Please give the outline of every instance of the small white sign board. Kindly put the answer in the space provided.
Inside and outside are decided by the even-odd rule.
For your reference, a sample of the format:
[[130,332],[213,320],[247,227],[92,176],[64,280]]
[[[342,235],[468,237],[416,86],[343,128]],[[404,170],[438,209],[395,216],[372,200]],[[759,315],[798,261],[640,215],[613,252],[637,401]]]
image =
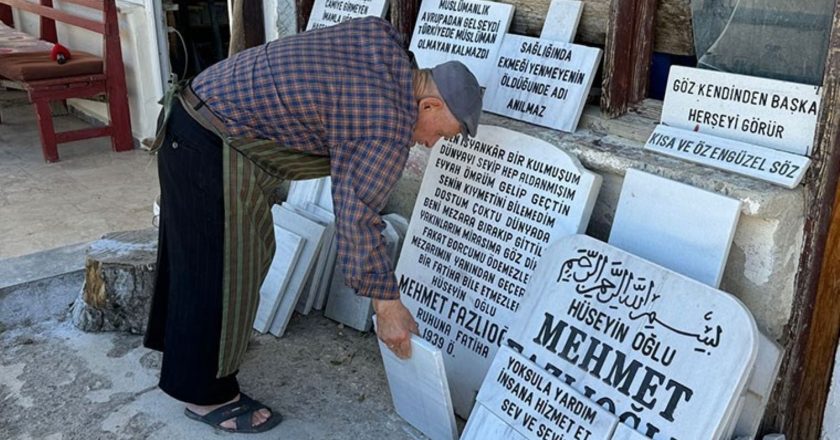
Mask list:
[[486,440],[507,438],[492,436],[500,429],[496,425],[500,422],[511,427],[528,440],[563,439],[609,440],[618,421],[617,417],[566,384],[559,378],[548,373],[508,347],[501,347],[496,356],[481,387],[473,414],[480,408],[489,410],[497,420],[481,424],[469,423],[460,440]]
[[415,54],[419,68],[431,68],[446,61],[457,60],[465,64],[475,76],[482,87],[487,86],[491,72],[494,68],[499,48],[509,27],[513,14],[514,6],[505,3],[481,0],[422,0],[409,49]]
[[715,288],[719,288],[740,213],[741,201],[634,169],[627,169],[609,237],[610,244]]
[[351,19],[368,16],[375,16],[384,18],[388,5],[388,0],[315,0],[313,6],[309,19],[306,30],[312,30],[332,26]]
[[443,361],[440,350],[412,334],[411,339],[412,353],[410,359],[400,359],[377,338],[395,410],[399,415],[431,440],[458,440],[457,428]]
[[547,13],[540,36],[541,40],[551,40],[572,43],[576,34],[578,26],[583,10],[583,2],[574,0],[552,0]]
[[548,245],[565,235],[583,232],[586,228],[602,179],[582,167],[576,159],[547,142],[497,126],[480,126],[477,138],[444,140],[431,153],[409,225],[409,229],[395,273],[400,287],[402,301],[415,317],[422,337],[443,351],[456,412],[464,418],[469,415],[482,380],[523,297],[533,269]]
[[260,301],[254,323],[253,328],[262,333],[267,332],[278,307],[282,296],[285,291],[303,245],[301,237],[275,224],[274,229],[276,246],[275,253],[267,275],[260,288]]
[[695,131],[806,156],[811,155],[820,103],[820,87],[763,78],[678,66],[673,66],[670,71],[662,112],[661,122],[670,126]]
[[651,438],[723,438],[737,414],[740,398],[756,358],[758,339],[755,322],[746,307],[734,297],[584,235],[562,238],[546,250],[529,285],[528,293],[510,328],[508,342],[522,354],[599,404],[612,409],[621,420],[639,420],[630,427]]
[[588,96],[601,56],[601,49],[578,45],[517,35],[508,34],[502,45],[484,97],[484,110],[539,125],[567,132],[574,132],[577,126]]
[[788,188],[794,188],[800,183],[811,161],[806,157],[742,142],[667,126],[659,124],[654,130],[644,147],[645,149],[692,162],[766,181]]

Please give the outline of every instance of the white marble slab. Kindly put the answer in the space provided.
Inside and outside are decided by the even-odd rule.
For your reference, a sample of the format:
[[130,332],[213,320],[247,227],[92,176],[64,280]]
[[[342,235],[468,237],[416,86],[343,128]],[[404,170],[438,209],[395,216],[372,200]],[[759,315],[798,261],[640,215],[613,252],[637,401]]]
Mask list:
[[[525,438],[531,440],[573,438],[593,440],[609,440],[618,421],[617,417],[566,384],[559,378],[548,373],[508,347],[500,347],[478,394],[476,408],[488,409],[499,420],[512,427]],[[460,439],[488,440],[502,437],[491,437],[497,430],[493,423],[486,426],[473,424]]]
[[820,103],[820,87],[789,82],[679,66],[673,66],[670,71],[662,112],[661,122],[670,126],[704,133],[807,156],[811,155]]
[[376,16],[384,19],[388,4],[388,0],[315,0],[312,9],[306,30],[318,29],[335,25],[353,18],[369,16]]
[[267,332],[279,305],[281,296],[285,290],[302,248],[302,237],[290,232],[275,224],[274,229],[276,248],[272,262],[266,277],[260,288],[260,300],[253,328],[262,333]]
[[421,336],[443,350],[456,413],[465,418],[469,415],[480,385],[506,330],[521,302],[534,267],[548,245],[565,235],[583,232],[586,228],[602,179],[582,167],[576,159],[547,142],[497,126],[481,126],[476,139],[443,141],[432,151],[416,202],[396,271],[402,300],[418,323]]
[[287,207],[275,205],[271,208],[275,224],[279,225],[288,230],[298,235],[304,239],[303,246],[296,265],[285,291],[281,297],[279,306],[269,329],[270,333],[279,337],[283,335],[297,303],[302,293],[307,277],[314,266],[316,253],[321,246],[322,239],[325,227],[308,219]]
[[330,289],[324,310],[324,316],[335,321],[362,332],[370,331],[371,327],[371,318],[373,314],[372,300],[370,298],[357,295],[354,290],[346,284],[344,275],[339,264],[335,264]]
[[643,148],[645,149],[692,162],[766,181],[788,188],[794,188],[800,183],[812,161],[806,157],[737,141],[658,124]]
[[452,440],[459,439],[443,361],[440,351],[416,336],[412,335],[411,340],[412,355],[409,359],[400,359],[377,338],[395,410],[399,415],[431,440]]
[[625,424],[618,423],[611,439],[612,440],[647,440],[648,438]]
[[473,410],[468,419],[460,440],[528,440],[528,438],[520,434],[517,430],[500,419],[492,412],[480,403],[476,403]]
[[313,203],[307,203],[305,209],[316,214],[326,221],[333,224],[333,231],[330,242],[326,244],[328,251],[326,263],[324,269],[324,274],[319,285],[317,296],[313,308],[317,310],[322,310],[326,303],[326,299],[329,291],[337,255],[337,242],[338,238],[335,229],[335,217],[331,210],[326,209]]
[[527,295],[510,328],[508,342],[537,364],[553,374],[558,374],[573,387],[591,399],[614,410],[621,420],[640,420],[630,426],[650,438],[723,438],[728,426],[737,415],[738,405],[756,358],[758,339],[756,326],[750,312],[736,298],[587,236],[577,235],[561,239],[548,248],[539,263],[529,286]]
[[484,98],[484,110],[539,125],[567,132],[575,132],[601,57],[601,49],[561,42],[508,34],[501,47],[495,69],[491,74]]
[[414,53],[420,68],[431,68],[446,61],[457,60],[465,64],[476,77],[481,86],[486,87],[496,61],[498,51],[508,29],[513,15],[514,7],[506,3],[481,0],[422,0],[409,49]]
[[634,169],[627,169],[612,225],[609,240],[610,244],[715,288],[720,285],[741,209],[741,201]]
[[582,13],[584,5],[582,1],[570,0],[552,0],[547,13],[540,36],[541,39],[573,43]]
[[333,211],[331,192],[331,177],[320,178],[290,182],[289,190],[286,202],[295,206],[304,207],[310,202],[332,213]]
[[296,307],[297,312],[304,315],[308,315],[314,307],[317,297],[319,296],[322,284],[331,277],[332,269],[328,264],[331,254],[331,245],[335,237],[335,230],[334,215],[316,211],[314,206],[311,202],[307,202],[306,206],[302,207],[285,203],[282,205],[309,219],[316,222],[324,227],[324,230],[320,247],[316,250],[315,263],[305,283],[304,291],[300,298]]
[[781,365],[781,350],[779,346],[764,334],[759,334],[758,355],[744,395],[744,403],[733,429],[733,437],[747,437],[752,438],[756,436]]

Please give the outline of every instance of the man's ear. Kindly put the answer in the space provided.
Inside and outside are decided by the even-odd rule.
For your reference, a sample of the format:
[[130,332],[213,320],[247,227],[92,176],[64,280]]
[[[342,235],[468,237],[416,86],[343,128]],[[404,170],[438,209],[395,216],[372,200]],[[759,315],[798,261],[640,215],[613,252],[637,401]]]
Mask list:
[[444,103],[441,98],[436,97],[432,96],[428,96],[421,99],[419,103],[419,110],[433,110],[445,107],[444,106]]

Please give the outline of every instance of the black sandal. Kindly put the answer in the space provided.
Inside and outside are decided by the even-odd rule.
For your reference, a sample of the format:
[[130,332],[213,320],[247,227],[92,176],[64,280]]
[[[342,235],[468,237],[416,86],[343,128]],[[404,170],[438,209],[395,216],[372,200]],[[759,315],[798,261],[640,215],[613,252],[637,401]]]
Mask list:
[[[205,423],[216,429],[233,433],[260,433],[268,431],[278,425],[282,420],[282,416],[260,402],[253,399],[241,392],[240,397],[238,401],[229,403],[218,408],[202,416],[186,408],[184,412],[188,418]],[[253,414],[262,409],[267,409],[272,415],[264,422],[255,426],[252,425]],[[221,426],[221,423],[235,417],[236,428],[226,428]]]

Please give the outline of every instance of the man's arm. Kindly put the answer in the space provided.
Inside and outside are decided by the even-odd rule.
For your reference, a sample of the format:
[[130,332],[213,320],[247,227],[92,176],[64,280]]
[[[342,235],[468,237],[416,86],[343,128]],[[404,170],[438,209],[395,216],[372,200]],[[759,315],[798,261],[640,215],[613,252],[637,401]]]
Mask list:
[[408,155],[407,147],[374,140],[345,145],[335,150],[331,161],[333,193],[338,235],[338,261],[349,285],[360,295],[373,298],[377,319],[377,335],[400,358],[410,357],[410,335],[417,332],[417,324],[399,299],[399,292],[391,261],[388,255],[382,234],[384,223],[379,215],[402,172]]

